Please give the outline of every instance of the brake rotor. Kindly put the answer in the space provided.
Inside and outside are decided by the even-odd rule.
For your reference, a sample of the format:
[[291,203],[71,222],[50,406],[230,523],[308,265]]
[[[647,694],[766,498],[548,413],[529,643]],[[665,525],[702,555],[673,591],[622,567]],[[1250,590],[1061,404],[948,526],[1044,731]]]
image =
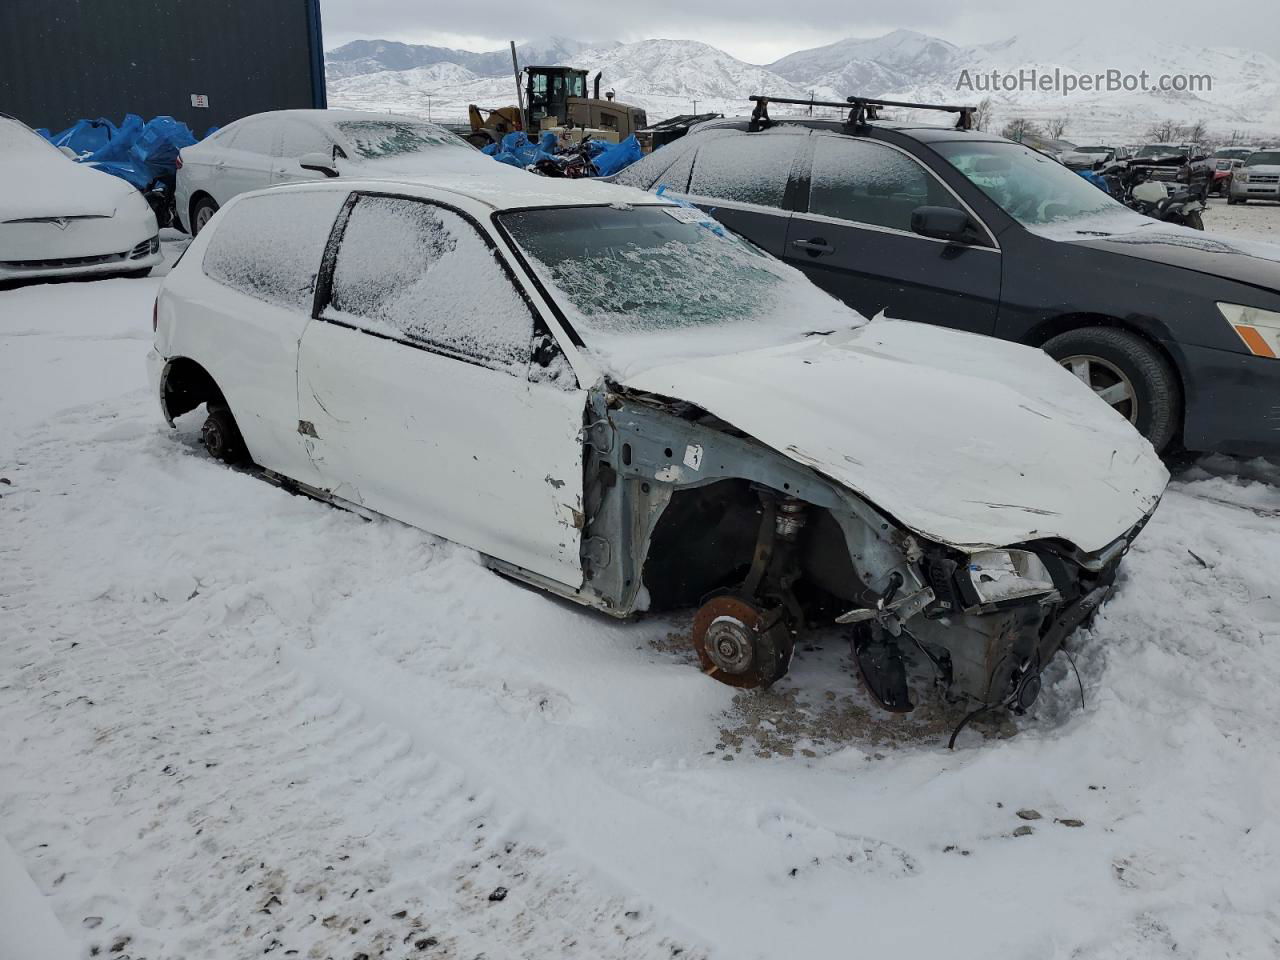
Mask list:
[[790,661],[793,644],[780,610],[763,611],[752,603],[739,597],[726,595],[712,598],[695,613],[692,635],[693,643],[704,673],[730,686],[750,688],[770,685],[785,674]]

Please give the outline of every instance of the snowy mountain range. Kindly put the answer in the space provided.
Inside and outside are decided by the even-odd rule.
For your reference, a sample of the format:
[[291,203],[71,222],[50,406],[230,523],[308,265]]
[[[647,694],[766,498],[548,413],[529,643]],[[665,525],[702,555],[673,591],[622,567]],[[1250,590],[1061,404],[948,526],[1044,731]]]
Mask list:
[[[566,38],[550,38],[517,46],[520,64],[566,63],[603,74],[602,88],[646,109],[651,121],[681,113],[714,111],[734,115],[750,111],[749,94],[840,100],[851,93],[905,100],[975,103],[991,92],[994,129],[1013,117],[1065,122],[1065,138],[1139,140],[1152,122],[1205,123],[1214,137],[1225,138],[1236,131],[1253,140],[1280,139],[1280,61],[1263,53],[1236,48],[1195,47],[1131,36],[1016,38],[984,45],[961,46],[913,31],[899,30],[874,39],[843,39],[825,46],[796,52],[767,65],[752,65],[700,41],[653,39],[630,43],[589,44]],[[358,40],[327,53],[330,102],[336,106],[408,112],[441,120],[462,120],[469,102],[491,107],[512,103],[514,91],[509,51],[475,52],[378,40]],[[981,86],[994,70],[1009,76],[1032,68],[1044,77],[1058,70],[1073,75],[1147,72],[1151,88],[1164,76],[1205,75],[1211,79],[1193,92],[1148,90],[1072,92],[1033,89],[989,91]]]

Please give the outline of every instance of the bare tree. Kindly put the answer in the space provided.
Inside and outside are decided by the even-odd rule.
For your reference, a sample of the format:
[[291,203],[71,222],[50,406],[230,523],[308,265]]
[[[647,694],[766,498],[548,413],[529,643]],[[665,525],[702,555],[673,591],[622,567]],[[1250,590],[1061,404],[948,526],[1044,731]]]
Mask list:
[[1069,118],[1065,116],[1060,116],[1046,121],[1045,130],[1048,136],[1052,139],[1062,139],[1070,122]]
[[1188,143],[1198,146],[1203,145],[1207,139],[1208,135],[1207,127],[1202,119],[1181,130],[1181,139]]
[[1174,121],[1165,119],[1154,123],[1148,128],[1146,135],[1148,140],[1159,143],[1163,143],[1181,139],[1181,127]]
[[1002,136],[1008,139],[1020,142],[1027,136],[1039,136],[1043,133],[1040,128],[1035,122],[1023,117],[1011,119],[1002,130]]
[[973,116],[973,121],[975,129],[982,131],[986,131],[991,122],[992,118],[993,103],[991,97],[987,96],[982,99],[976,106]]

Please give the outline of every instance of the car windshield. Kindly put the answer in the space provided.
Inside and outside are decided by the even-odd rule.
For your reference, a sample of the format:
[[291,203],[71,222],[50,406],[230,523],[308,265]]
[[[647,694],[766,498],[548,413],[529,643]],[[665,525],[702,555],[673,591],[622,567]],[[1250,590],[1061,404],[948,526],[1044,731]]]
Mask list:
[[443,146],[471,149],[467,143],[455,135],[433,124],[378,119],[374,120],[347,120],[338,122],[334,125],[361,158],[368,159],[378,159],[416,153]]
[[1280,151],[1261,151],[1251,154],[1245,161],[1244,166],[1276,165],[1280,165]]
[[812,333],[852,328],[865,323],[864,318],[812,285],[803,275],[730,233],[701,211],[685,207],[646,205],[631,208],[593,207],[539,209],[501,214],[498,220],[531,262],[535,272],[559,294],[556,299],[590,350],[615,372],[635,371],[665,361],[774,345]]
[[1184,151],[1179,147],[1167,144],[1151,144],[1143,146],[1137,153],[1135,157],[1142,158],[1159,157],[1175,155],[1181,155]]
[[1246,158],[1253,152],[1249,149],[1231,148],[1217,150],[1212,156],[1217,159],[1242,159]]
[[1075,148],[1077,153],[1106,154],[1112,152],[1112,148],[1104,146],[1083,146]]
[[1053,224],[1073,224],[1086,220],[1125,214],[1128,210],[1104,192],[1074,172],[1037,152],[1015,143],[955,141],[932,145],[942,156],[1002,209],[1025,226],[1032,227]]

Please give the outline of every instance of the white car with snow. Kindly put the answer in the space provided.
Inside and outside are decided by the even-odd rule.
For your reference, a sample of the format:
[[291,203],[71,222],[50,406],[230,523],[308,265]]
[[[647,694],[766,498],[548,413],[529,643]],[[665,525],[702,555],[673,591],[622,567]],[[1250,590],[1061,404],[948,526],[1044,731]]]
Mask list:
[[737,687],[767,685],[784,675],[798,634],[819,625],[845,624],[868,688],[888,710],[911,708],[904,661],[913,648],[930,662],[952,697],[1025,709],[1039,693],[1039,674],[1069,633],[1109,595],[1118,563],[1155,507],[1169,476],[1149,443],[1091,390],[1037,349],[916,323],[865,319],[698,211],[613,185],[565,181],[458,177],[415,182],[347,181],[283,187],[240,197],[201,233],[160,288],[150,369],[167,422],[205,404],[203,438],[211,454],[230,462],[253,462],[268,478],[319,497],[398,519],[473,548],[503,573],[621,618],[642,611],[694,609],[693,643],[707,674]]
[[19,121],[0,115],[0,282],[83,275],[144,275],[161,260],[157,224],[152,210],[140,192],[126,181],[75,162]]
[[350,176],[370,178],[420,176],[477,168],[488,170],[494,164],[465,141],[439,126],[411,117],[361,111],[300,109],[264,112],[239,119],[179,153],[174,206],[182,228],[194,236],[218,209],[240,194],[278,184]]

